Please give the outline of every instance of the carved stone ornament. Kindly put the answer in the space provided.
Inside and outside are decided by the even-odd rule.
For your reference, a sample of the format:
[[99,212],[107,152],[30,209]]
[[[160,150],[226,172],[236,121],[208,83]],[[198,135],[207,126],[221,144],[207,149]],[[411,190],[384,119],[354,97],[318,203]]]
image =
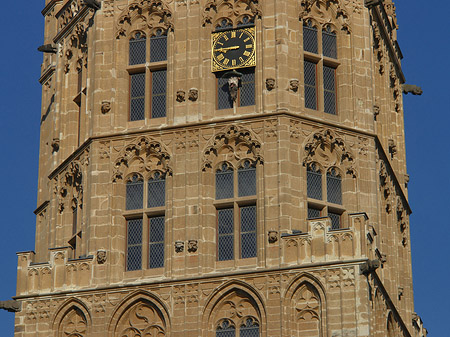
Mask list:
[[106,250],[98,250],[97,253],[97,263],[100,264],[104,264],[106,262],[107,258],[107,254]]
[[[306,20],[312,17],[316,20],[323,25],[329,23],[334,23],[340,26],[342,30],[348,32],[346,33],[351,33],[350,23],[349,19],[349,15],[347,11],[341,4],[342,1],[336,0],[301,0],[300,7],[299,20]],[[329,8],[332,7],[332,10]]]
[[230,96],[233,102],[236,102],[238,92],[239,84],[239,78],[237,77],[231,77],[228,79],[228,83]]
[[392,157],[396,155],[397,151],[397,147],[393,139],[389,139],[388,141],[389,153],[390,153]]
[[178,90],[176,94],[176,98],[177,102],[181,102],[180,103],[185,101],[185,91],[181,90]]
[[133,171],[141,171],[141,173],[147,173],[156,170],[166,174],[172,175],[172,170],[169,164],[170,160],[170,156],[164,149],[162,144],[147,137],[137,137],[130,143],[124,146],[120,151],[117,159],[115,160],[113,176],[113,182],[124,179],[127,172]]
[[58,138],[53,138],[51,145],[52,149],[52,153],[55,153],[59,151],[60,145],[60,139]]
[[182,241],[176,241],[175,244],[175,251],[176,253],[180,253],[184,251],[184,242]]
[[19,312],[21,309],[21,303],[15,300],[9,300],[5,301],[0,301],[0,308],[9,312]]
[[297,92],[299,88],[299,80],[297,79],[291,79],[289,82],[289,90],[294,91],[292,92]]
[[231,26],[235,26],[243,20],[253,21],[255,17],[259,17],[262,15],[260,1],[256,0],[237,0],[233,1],[225,0],[208,0],[203,11],[203,27],[207,24],[213,24],[215,28],[225,17],[232,22],[228,22]]
[[199,93],[198,89],[194,88],[191,88],[189,91],[189,95],[188,97],[190,101],[194,102],[198,100]]
[[423,91],[421,88],[415,85],[403,84],[402,86],[402,90],[404,94],[412,93],[414,95],[422,95]]
[[205,171],[212,168],[217,161],[237,162],[246,159],[256,162],[262,163],[264,161],[261,152],[261,143],[258,141],[256,136],[248,129],[234,125],[232,125],[225,128],[221,131],[215,134],[206,147],[203,156],[202,170]]
[[198,241],[196,240],[189,240],[188,243],[188,252],[193,253],[197,252],[198,248]]
[[269,230],[268,235],[268,242],[272,244],[273,243],[277,242],[278,240],[278,232],[274,230]]
[[315,133],[311,136],[308,137],[305,147],[305,158],[303,162],[305,166],[315,161],[319,162],[322,166],[327,167],[337,166],[342,168],[345,172],[353,177],[356,177],[355,158],[352,152],[348,148],[343,139],[331,130],[326,129]]
[[274,88],[275,90],[275,84],[276,82],[274,78],[267,78],[266,81],[266,89],[269,91],[273,90]]
[[127,35],[133,25],[137,23],[142,26],[146,26],[153,32],[159,30],[159,29],[165,31],[173,29],[173,20],[171,11],[167,6],[164,1],[158,0],[132,0],[123,11],[119,17],[116,26],[116,38],[120,38]]
[[376,104],[376,105],[373,106],[373,113],[375,117],[375,120],[376,118],[380,113],[380,106]]
[[106,114],[111,111],[111,102],[109,101],[102,101],[102,103],[101,110],[102,114]]

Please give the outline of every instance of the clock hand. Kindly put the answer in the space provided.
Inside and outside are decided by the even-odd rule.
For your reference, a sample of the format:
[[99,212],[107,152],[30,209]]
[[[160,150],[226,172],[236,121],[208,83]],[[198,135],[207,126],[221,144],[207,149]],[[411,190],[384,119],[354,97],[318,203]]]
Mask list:
[[239,46],[231,46],[233,47],[220,48],[215,50],[215,51],[220,52],[226,52],[230,50],[234,50],[239,49]]

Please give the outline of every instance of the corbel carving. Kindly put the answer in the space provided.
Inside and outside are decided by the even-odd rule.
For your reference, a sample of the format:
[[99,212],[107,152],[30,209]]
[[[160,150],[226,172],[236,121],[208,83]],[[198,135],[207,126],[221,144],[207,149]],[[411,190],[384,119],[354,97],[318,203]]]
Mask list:
[[380,266],[381,265],[379,260],[371,260],[367,261],[361,265],[360,266],[360,271],[363,275],[367,276],[371,273],[375,272]]
[[194,88],[191,88],[189,91],[188,99],[193,102],[197,101],[198,99],[199,93],[198,89]]
[[101,110],[102,114],[106,114],[111,111],[111,102],[109,101],[102,101],[102,103]]
[[98,250],[97,253],[97,263],[99,264],[103,264],[105,263],[107,258],[107,254],[106,250]]
[[289,82],[289,90],[295,92],[297,92],[299,88],[299,80],[297,79],[291,79]]
[[188,243],[188,251],[189,253],[193,253],[197,252],[198,248],[198,241],[196,240],[189,240]]
[[185,101],[185,91],[181,90],[178,90],[176,94],[176,101],[180,103]]
[[275,84],[276,82],[274,78],[267,78],[266,81],[266,89],[269,91],[273,90],[274,88],[275,90]]
[[55,153],[59,151],[60,145],[60,139],[58,138],[53,138],[51,145],[52,149],[52,153]]
[[274,230],[269,230],[268,235],[268,242],[272,244],[278,241],[278,232]]
[[175,244],[175,251],[176,253],[180,253],[184,251],[184,242],[182,241],[176,241]]

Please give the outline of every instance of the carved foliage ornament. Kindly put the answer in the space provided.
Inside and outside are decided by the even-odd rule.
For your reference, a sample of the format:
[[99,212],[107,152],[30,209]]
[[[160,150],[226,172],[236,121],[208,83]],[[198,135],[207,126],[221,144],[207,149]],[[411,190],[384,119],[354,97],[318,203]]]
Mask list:
[[131,165],[136,165],[139,172],[146,171],[148,172],[156,170],[166,173],[172,174],[172,170],[169,165],[170,160],[170,156],[167,152],[163,150],[163,145],[146,137],[138,137],[134,141],[123,148],[120,152],[119,156],[116,160],[114,165],[113,182],[124,179],[126,172]]
[[255,139],[255,137],[252,132],[244,128],[232,125],[217,133],[209,143],[204,152],[202,169],[205,171],[208,167],[211,169],[219,156],[222,161],[227,161],[232,162],[241,161],[245,159],[250,159],[254,162],[258,162],[262,163],[264,161],[261,155],[261,143]]
[[164,320],[158,309],[147,303],[138,303],[124,314],[121,318],[117,327],[115,337],[137,337],[158,336],[156,337],[166,336],[166,329]]
[[235,21],[229,23],[233,26],[235,26],[245,18],[252,22],[255,17],[260,17],[262,14],[260,4],[258,0],[208,0],[203,11],[203,27],[207,24],[214,24],[215,27],[224,20],[228,22],[231,20]]
[[299,20],[306,20],[310,18],[313,18],[318,21],[323,25],[333,23],[337,23],[342,27],[340,28],[348,33],[352,32],[351,31],[349,17],[347,10],[342,6],[338,0],[301,0],[300,7]]
[[82,311],[77,308],[75,308],[68,313],[62,321],[60,331],[63,332],[59,334],[59,336],[70,337],[82,337],[86,336],[87,328],[87,321]]
[[169,30],[173,30],[173,24],[172,13],[162,0],[133,0],[126,8],[119,17],[116,26],[116,39],[126,35],[132,25],[137,22],[142,26],[142,25],[153,31],[161,30],[165,31]]
[[305,150],[305,158],[303,162],[305,166],[315,161],[317,161],[325,167],[335,166],[345,168],[347,174],[356,177],[355,161],[355,157],[348,149],[343,139],[339,137],[332,131],[327,129],[313,134],[308,140],[304,148]]

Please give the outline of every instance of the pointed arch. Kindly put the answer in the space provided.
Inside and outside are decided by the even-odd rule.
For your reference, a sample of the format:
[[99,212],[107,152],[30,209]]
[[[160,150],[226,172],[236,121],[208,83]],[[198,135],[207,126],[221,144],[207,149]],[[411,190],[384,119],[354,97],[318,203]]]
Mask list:
[[117,337],[128,336],[129,333],[136,337],[152,335],[161,336],[169,336],[171,324],[170,320],[169,311],[167,305],[161,301],[157,295],[144,291],[136,291],[129,295],[118,304],[111,316],[111,320],[109,324],[108,336]]
[[90,312],[87,306],[80,300],[76,298],[70,298],[61,305],[56,312],[52,320],[53,324],[54,337],[85,337],[89,336],[92,324],[92,320]]
[[257,17],[261,17],[262,15],[261,6],[259,0],[209,0],[206,4],[203,10],[203,27],[211,23],[215,29],[223,20],[229,21],[232,26],[236,26],[246,18],[251,22]]
[[147,29],[149,29],[151,34],[159,30],[167,31],[168,30],[173,30],[174,25],[173,22],[172,13],[162,0],[133,0],[121,13],[116,24],[116,38],[119,39],[123,36],[129,35],[133,26],[137,24]]
[[355,156],[348,148],[344,140],[333,131],[329,129],[324,129],[314,133],[306,139],[304,147],[304,156],[303,165],[305,166],[311,163],[316,162],[320,164],[324,168],[336,167],[342,172],[350,175],[356,178],[357,174],[355,167]]
[[244,282],[243,281],[230,281],[217,288],[206,300],[202,317],[202,325],[203,337],[215,336],[216,329],[222,327],[224,322],[228,326],[234,326],[238,330],[244,326],[248,326],[249,322],[255,326],[259,327],[259,336],[265,336],[266,326],[266,312],[262,295],[253,287]]
[[299,15],[299,19],[303,21],[311,20],[318,21],[322,25],[330,25],[334,28],[339,28],[347,32],[347,33],[351,33],[351,31],[349,19],[349,15],[346,9],[341,5],[339,0],[301,0],[300,3]]
[[113,178],[112,177],[113,183],[123,179],[131,172],[141,173],[143,176],[152,171],[157,170],[165,174],[172,175],[172,169],[170,165],[170,161],[171,157],[162,144],[147,137],[139,137],[135,139],[121,150],[117,159],[115,160]]
[[232,163],[236,168],[238,163],[248,159],[254,162],[263,163],[264,161],[261,152],[261,143],[253,133],[253,132],[245,128],[233,125],[227,127],[215,134],[206,147],[203,153],[203,157],[202,170],[212,169],[220,162],[227,162]]
[[321,337],[326,336],[326,303],[325,290],[320,281],[310,274],[305,273],[292,280],[285,292],[284,297],[284,311],[287,315],[287,324],[286,328],[289,333],[294,332],[294,336],[298,336],[300,332],[305,333],[309,336],[314,337]]

